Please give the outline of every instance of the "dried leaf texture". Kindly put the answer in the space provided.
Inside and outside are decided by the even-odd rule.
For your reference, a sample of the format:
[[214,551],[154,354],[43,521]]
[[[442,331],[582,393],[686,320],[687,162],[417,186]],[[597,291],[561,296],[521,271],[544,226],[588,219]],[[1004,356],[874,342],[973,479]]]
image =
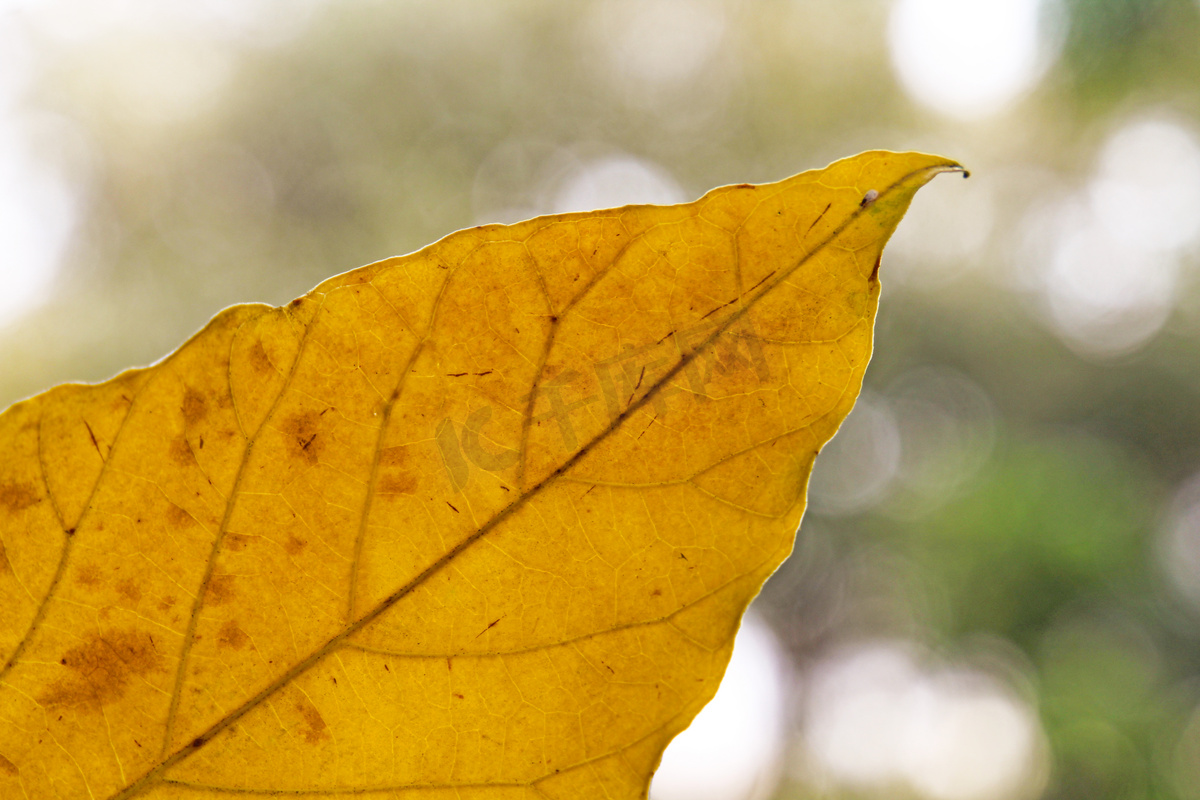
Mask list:
[[870,352],[881,249],[920,185],[957,165],[933,156],[871,152],[772,185],[723,187],[690,204],[571,214],[461,231],[419,252],[339,275],[283,308],[244,306],[227,309],[168,359],[97,386],[65,385],[8,409],[0,419],[0,793],[4,798],[165,798],[254,797],[525,798],[642,797],[662,751],[718,688],[742,611],[792,547],[813,459],[853,405]]

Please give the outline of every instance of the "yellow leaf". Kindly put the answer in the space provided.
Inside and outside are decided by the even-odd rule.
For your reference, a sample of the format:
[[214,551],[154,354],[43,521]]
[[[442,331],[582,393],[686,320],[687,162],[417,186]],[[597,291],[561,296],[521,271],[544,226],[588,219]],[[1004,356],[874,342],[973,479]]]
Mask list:
[[813,459],[854,403],[870,353],[880,251],[918,188],[938,172],[962,168],[937,156],[871,152],[771,185],[721,187],[692,204],[563,215],[460,231],[419,252],[339,275],[281,309],[255,305],[229,308],[165,361],[94,386],[64,385],[8,409],[0,418],[0,792],[3,798],[197,798],[301,793],[311,797],[530,798],[641,798],[662,750],[716,691],[743,609],[792,547]]

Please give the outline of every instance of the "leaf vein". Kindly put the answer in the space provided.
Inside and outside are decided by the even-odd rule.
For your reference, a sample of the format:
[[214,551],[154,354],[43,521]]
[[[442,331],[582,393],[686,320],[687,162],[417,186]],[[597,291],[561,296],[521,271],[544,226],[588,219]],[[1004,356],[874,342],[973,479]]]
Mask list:
[[[28,643],[45,617],[50,602],[56,593],[66,569],[74,539],[74,530],[81,525],[91,507],[91,502],[108,468],[111,458],[103,462],[74,528],[68,530],[64,527],[65,541],[53,576],[44,596],[28,628],[4,665],[0,669],[0,682],[13,669]],[[135,391],[110,447],[110,456],[118,442],[145,383]],[[44,460],[41,432],[44,418],[39,417],[38,432],[38,453],[43,485],[49,496],[49,484],[45,477]],[[63,524],[61,514],[59,514],[60,524]]]
[[[183,640],[164,729],[160,755],[166,756],[172,739],[188,663],[202,606],[237,500],[241,483],[258,437],[271,419],[298,369],[313,323],[303,329],[299,346],[280,389],[261,425],[247,439],[229,496],[226,500],[224,513],[205,564],[205,569],[195,596]],[[325,295],[313,316],[314,322],[324,304]],[[232,359],[227,374],[231,376]],[[235,396],[230,382],[231,398]]]

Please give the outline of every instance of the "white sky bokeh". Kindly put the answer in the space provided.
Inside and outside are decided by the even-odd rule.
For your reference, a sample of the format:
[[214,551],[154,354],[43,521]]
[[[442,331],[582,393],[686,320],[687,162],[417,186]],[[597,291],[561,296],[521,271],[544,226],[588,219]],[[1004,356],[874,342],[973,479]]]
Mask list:
[[1126,120],[1103,142],[1086,187],[1054,204],[1032,211],[1025,224],[1027,243],[1025,257],[1036,263],[1023,267],[1033,288],[1041,294],[1049,325],[1067,345],[1086,356],[1111,357],[1132,353],[1147,344],[1163,328],[1174,309],[1185,274],[1186,257],[1200,242],[1200,145],[1193,127],[1184,121],[1150,114]]
[[0,284],[5,288],[0,294],[0,327],[12,322],[46,299],[58,273],[61,259],[78,216],[78,200],[75,189],[49,165],[37,157],[34,136],[37,126],[19,115],[8,114],[0,107],[0,254]]
[[1095,175],[1087,190],[1091,208],[1101,226],[1123,245],[1148,251],[1172,251],[1191,246],[1200,238],[1200,147],[1194,131],[1175,121],[1152,117],[1131,120],[1107,139],[1099,158]]
[[679,185],[667,171],[653,162],[627,155],[611,155],[583,162],[560,178],[553,191],[549,212],[560,213],[618,207],[633,204],[655,204],[666,205],[684,202],[688,199]]
[[839,785],[877,797],[893,797],[901,785],[918,797],[934,800],[1013,800],[1038,796],[1044,779],[1045,739],[1034,711],[994,676],[974,668],[932,665],[917,657],[915,649],[901,641],[865,642],[831,652],[814,667],[807,688],[802,761],[807,764],[805,781]]
[[109,113],[119,115],[131,125],[162,125],[188,120],[208,109],[232,79],[239,48],[275,46],[287,42],[302,31],[324,0],[210,0],[196,3],[158,2],[151,0],[5,0],[0,3],[0,254],[0,282],[6,289],[0,296],[0,327],[16,321],[48,298],[78,219],[81,197],[88,189],[56,159],[65,145],[71,158],[88,149],[87,141],[60,141],[80,138],[82,129],[72,121],[25,109],[26,95],[42,69],[62,51],[69,54],[94,48],[96,69],[86,71],[85,86],[78,87]]
[[1044,25],[1044,0],[895,0],[889,22],[888,39],[893,68],[902,86],[914,100],[945,116],[963,120],[977,120],[997,114],[1034,87],[1048,65],[1056,45],[1050,26]]
[[1148,342],[1164,325],[1169,315],[1178,282],[1177,260],[1168,254],[1130,247],[1114,238],[1112,232],[1086,210],[1068,208],[1063,211],[1062,225],[1044,274],[1044,287],[1052,325],[1066,343],[1081,352],[1101,356],[1115,356],[1135,351]]
[[497,147],[483,159],[476,173],[472,194],[474,216],[478,224],[515,222],[543,214],[577,212],[639,204],[677,204],[690,199],[669,171],[654,161],[607,148],[585,143],[569,148],[532,140],[510,140]]
[[744,619],[736,639],[732,658],[716,696],[668,747],[651,786],[650,800],[760,800],[770,796],[777,782],[785,749],[787,720],[784,713],[789,683],[785,658],[770,628],[751,611]]
[[38,69],[38,59],[27,28],[19,14],[21,4],[10,2],[0,5],[0,255],[0,283],[5,289],[0,295],[0,328],[11,323],[46,298],[57,274],[60,261],[69,236],[77,221],[78,202],[73,188],[54,167],[39,155],[39,140],[57,120],[27,112],[21,105]]

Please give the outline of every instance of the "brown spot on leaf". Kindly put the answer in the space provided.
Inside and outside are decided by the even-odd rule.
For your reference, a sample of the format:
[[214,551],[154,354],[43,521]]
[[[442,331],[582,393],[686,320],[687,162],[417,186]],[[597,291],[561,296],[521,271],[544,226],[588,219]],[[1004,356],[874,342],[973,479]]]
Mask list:
[[81,567],[77,575],[77,580],[79,584],[90,587],[97,585],[100,581],[102,576],[98,567],[93,564],[89,564]]
[[0,574],[11,571],[11,566],[8,560],[5,547],[2,541],[0,541]]
[[284,549],[289,556],[294,556],[300,553],[306,546],[307,542],[293,535],[290,535],[288,540],[284,545]]
[[163,669],[163,660],[156,650],[150,635],[137,631],[114,631],[103,635],[90,634],[81,645],[70,648],[61,658],[59,663],[71,671],[68,675],[52,682],[38,698],[39,702],[51,708],[82,708],[97,709],[122,697],[133,678]]
[[8,759],[2,755],[0,755],[0,774],[3,774],[15,777],[19,774],[19,771],[15,765]]
[[186,510],[179,506],[171,503],[167,510],[167,520],[172,527],[181,528],[190,527],[196,523],[192,517]]
[[320,416],[317,412],[306,412],[292,415],[284,422],[283,429],[289,453],[294,457],[302,460],[311,465],[316,465],[324,445],[324,437],[318,431]]
[[34,486],[27,484],[18,484],[14,482],[0,483],[0,505],[13,512],[20,511],[39,502],[40,498]]
[[132,579],[124,579],[116,585],[117,593],[132,603],[137,603],[142,597],[142,590]]
[[219,645],[237,650],[242,649],[249,641],[249,637],[237,624],[234,620],[229,620],[223,625],[218,634],[218,641]]
[[652,597],[658,597],[662,595],[663,593],[661,589],[655,589],[650,593]]
[[380,466],[400,466],[408,462],[410,458],[407,446],[394,446],[382,450],[380,457]]
[[403,473],[395,475],[387,476],[380,481],[379,488],[380,493],[387,494],[412,494],[418,486],[418,479],[414,475]]
[[198,391],[189,385],[185,390],[181,408],[186,426],[191,426],[201,422],[207,415],[208,411],[205,397]]
[[209,581],[205,597],[205,605],[220,606],[232,599],[234,593],[233,582],[233,576],[228,574],[213,574]]
[[251,537],[243,534],[229,534],[225,540],[225,545],[228,550],[235,552],[243,551],[248,545]]
[[195,463],[194,456],[186,437],[180,435],[172,440],[169,450],[169,455],[174,463],[181,466],[190,466]]
[[263,345],[261,340],[257,340],[254,345],[250,350],[248,355],[251,365],[255,371],[261,374],[265,374],[276,371],[274,366]]
[[300,714],[304,722],[304,727],[300,733],[308,744],[316,744],[325,739],[331,738],[326,723],[316,708],[306,700],[302,700],[296,703],[296,709]]
[[174,596],[167,596],[158,601],[157,607],[159,610],[165,612],[169,610],[178,602]]

